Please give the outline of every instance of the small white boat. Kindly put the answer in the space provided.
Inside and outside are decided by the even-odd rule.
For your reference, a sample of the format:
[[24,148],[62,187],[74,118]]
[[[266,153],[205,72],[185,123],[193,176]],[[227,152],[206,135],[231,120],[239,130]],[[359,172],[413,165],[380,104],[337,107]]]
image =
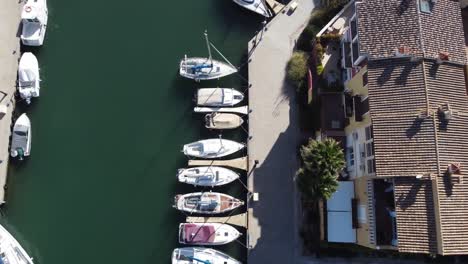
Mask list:
[[225,213],[233,210],[243,205],[245,203],[238,199],[226,194],[214,192],[196,192],[192,193],[180,195],[176,195],[174,201],[174,207],[179,210],[192,214],[192,213],[199,214],[207,214],[211,215]]
[[231,226],[227,224],[217,223],[181,223],[179,226],[179,243],[183,244],[198,245],[222,245],[227,244],[235,240],[242,235],[241,233]]
[[27,52],[22,55],[19,63],[18,74],[18,89],[20,97],[25,100],[29,105],[32,97],[39,97],[40,93],[40,87],[39,66],[38,61],[32,52]]
[[44,40],[45,36],[48,18],[48,13],[47,4],[46,0],[28,0],[24,6],[21,14],[22,26],[21,40],[24,45],[31,46],[39,46],[43,45]]
[[30,257],[24,249],[19,243],[4,227],[0,225],[0,263],[9,264],[33,264],[32,258]]
[[203,166],[199,167],[195,167],[189,168],[179,169],[177,175],[179,182],[184,183],[190,184],[196,186],[210,187],[219,186],[225,185],[230,183],[239,178],[239,174],[229,169],[221,167],[215,166]]
[[271,13],[265,3],[264,0],[233,0],[235,3],[245,8],[255,12],[266,17],[271,17]]
[[172,264],[207,264],[205,263],[214,264],[242,264],[239,261],[222,252],[210,248],[198,247],[187,247],[185,248],[177,248],[173,251],[172,258]]
[[233,106],[239,103],[244,99],[244,95],[240,92],[234,89],[230,88],[202,88],[198,90],[196,96],[196,101],[197,105],[202,106],[211,106],[218,107]]
[[[237,72],[236,67],[232,65],[228,60],[223,57],[227,62],[227,63],[215,60],[212,59],[211,49],[210,46],[211,44],[208,39],[208,35],[205,31],[205,36],[209,57],[207,58],[194,57],[188,58],[186,55],[180,62],[179,72],[181,76],[188,78],[193,79],[197,81],[204,80],[217,79]],[[217,52],[222,56],[222,53]],[[215,47],[213,47],[217,51]]]
[[228,113],[223,113],[213,112],[213,113],[205,115],[205,127],[209,129],[233,129],[239,127],[243,124],[244,120],[239,115]]
[[242,144],[234,141],[218,138],[220,139],[213,138],[215,139],[210,139],[202,140],[188,144],[184,145],[183,151],[186,156],[202,158],[218,158],[230,155],[244,148],[246,144]]
[[26,114],[22,114],[16,121],[13,128],[12,137],[12,141],[11,145],[10,154],[13,158],[18,156],[21,159],[26,156],[30,156],[31,146],[31,124],[29,119]]

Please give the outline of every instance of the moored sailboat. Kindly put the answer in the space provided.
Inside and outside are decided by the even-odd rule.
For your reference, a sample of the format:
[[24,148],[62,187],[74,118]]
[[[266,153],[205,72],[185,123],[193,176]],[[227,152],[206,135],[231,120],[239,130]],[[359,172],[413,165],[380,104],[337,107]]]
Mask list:
[[219,214],[231,211],[243,205],[245,203],[238,199],[226,194],[213,192],[195,192],[197,193],[192,193],[180,195],[176,195],[174,200],[174,207],[179,210],[189,213],[209,214],[211,215],[215,214]]
[[33,264],[32,258],[29,256],[25,250],[19,243],[4,227],[0,225],[0,263],[11,264]]
[[244,95],[240,92],[234,89],[230,88],[202,88],[198,90],[196,96],[196,101],[197,105],[202,106],[224,107],[229,106],[233,106],[239,103],[244,99]]
[[219,186],[225,185],[230,183],[239,178],[239,174],[229,169],[217,166],[202,166],[200,167],[195,167],[189,168],[179,169],[177,175],[179,182],[184,183],[190,184],[196,186],[210,187]]
[[268,8],[264,0],[233,0],[236,4],[252,11],[266,17],[271,17],[271,13]]
[[234,153],[244,148],[245,144],[240,143],[233,141],[219,138],[219,139],[214,138],[210,139],[202,140],[198,141],[184,145],[183,151],[186,156],[202,158],[220,158]]
[[209,248],[199,247],[188,247],[184,248],[178,248],[174,249],[172,256],[172,264],[197,264],[197,263],[201,264],[205,263],[214,264],[240,264],[242,263],[226,254],[220,251]]
[[[212,57],[210,45],[212,45],[209,41],[207,32],[204,32],[209,56],[208,58],[193,57],[189,57],[185,56],[180,62],[179,71],[180,75],[187,78],[193,79],[197,81],[204,80],[217,79],[237,72],[237,69],[230,62],[225,59],[228,63],[216,60],[213,60]],[[220,53],[221,57],[223,55]]]

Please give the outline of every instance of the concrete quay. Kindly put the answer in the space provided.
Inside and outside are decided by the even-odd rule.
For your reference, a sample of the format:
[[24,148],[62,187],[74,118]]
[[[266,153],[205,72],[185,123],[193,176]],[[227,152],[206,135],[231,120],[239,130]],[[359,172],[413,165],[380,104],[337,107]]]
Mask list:
[[248,72],[250,85],[249,92],[249,134],[252,138],[248,142],[249,171],[248,186],[250,192],[259,194],[256,201],[250,200],[248,206],[248,263],[301,263],[301,242],[299,236],[299,204],[294,179],[299,163],[297,156],[297,148],[299,144],[300,136],[298,121],[298,112],[295,100],[295,89],[285,81],[286,67],[295,46],[297,39],[307,23],[314,6],[313,0],[298,0],[298,8],[293,12],[289,12],[289,6],[285,7],[272,21],[249,42],[248,47],[250,64]]
[[9,158],[9,146],[11,131],[12,119],[12,115],[15,105],[15,99],[14,95],[16,90],[17,71],[20,52],[19,28],[22,3],[15,1],[1,1],[0,4],[0,76],[0,105],[6,105],[8,110],[6,115],[0,118],[0,204],[5,203],[5,187],[7,179]]

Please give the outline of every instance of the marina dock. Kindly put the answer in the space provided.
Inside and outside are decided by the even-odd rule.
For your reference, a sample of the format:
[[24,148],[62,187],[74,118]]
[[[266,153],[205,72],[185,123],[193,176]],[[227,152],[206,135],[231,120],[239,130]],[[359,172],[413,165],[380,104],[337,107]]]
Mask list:
[[186,218],[186,222],[193,223],[224,223],[233,225],[241,227],[247,227],[247,214],[245,213],[241,213],[243,214],[234,215],[226,217],[188,217]]
[[240,158],[228,160],[189,160],[188,162],[188,166],[224,166],[243,170],[247,171],[248,164],[247,163],[247,157],[242,157]]
[[249,263],[301,263],[302,244],[299,237],[300,205],[294,179],[296,171],[299,166],[297,151],[300,141],[300,133],[295,88],[290,86],[285,80],[287,64],[293,52],[296,41],[305,26],[314,7],[314,1],[306,0],[294,0],[289,5],[298,2],[297,9],[293,12],[280,12],[266,25],[267,31],[262,31],[252,38],[248,45],[248,50],[250,62],[248,68],[249,82],[251,86],[249,90],[249,108],[254,110],[249,115],[249,134],[252,138],[248,141],[249,175],[247,179],[247,185],[250,192],[257,197],[248,202],[248,226],[247,245],[249,249],[247,258]]
[[0,4],[0,16],[2,19],[2,23],[0,23],[0,52],[0,105],[6,106],[7,111],[6,115],[0,114],[0,204],[5,203],[5,187],[7,180],[9,157],[9,145],[11,132],[12,116],[15,106],[15,97],[18,62],[20,54],[20,41],[17,35],[18,26],[20,22],[20,15],[22,4],[17,1],[2,1]]

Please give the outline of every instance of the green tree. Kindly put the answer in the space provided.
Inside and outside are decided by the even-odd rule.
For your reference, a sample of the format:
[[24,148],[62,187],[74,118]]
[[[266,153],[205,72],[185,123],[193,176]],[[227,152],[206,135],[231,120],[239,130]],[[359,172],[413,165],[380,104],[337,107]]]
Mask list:
[[288,79],[297,87],[301,87],[304,81],[307,74],[308,68],[307,62],[308,58],[308,56],[303,52],[294,52],[288,64],[287,75]]
[[315,203],[321,199],[329,199],[333,193],[337,190],[338,184],[338,175],[345,166],[345,161],[343,151],[340,145],[334,139],[327,139],[323,141],[317,141],[310,139],[307,145],[301,147],[300,153],[302,158],[303,166],[297,171],[296,178],[298,187],[302,194],[304,199]]

